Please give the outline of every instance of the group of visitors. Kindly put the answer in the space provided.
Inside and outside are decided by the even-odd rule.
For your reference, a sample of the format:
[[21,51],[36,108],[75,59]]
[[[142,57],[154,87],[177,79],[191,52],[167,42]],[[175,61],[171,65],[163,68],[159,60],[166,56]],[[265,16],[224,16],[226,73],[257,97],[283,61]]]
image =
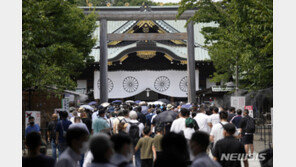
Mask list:
[[[34,123],[34,117],[29,118],[30,125],[25,129],[26,143],[28,150],[28,155],[23,158],[23,166],[27,166],[86,167],[110,167],[114,166],[123,167],[164,167],[168,166],[173,167],[185,167],[189,166],[196,167],[219,167],[240,166],[243,160],[244,166],[248,166],[248,158],[252,157],[254,149],[253,142],[255,127],[254,119],[248,116],[248,110],[243,110],[232,108],[228,110],[222,108],[202,106],[192,104],[190,108],[185,108],[181,105],[147,105],[147,103],[142,103],[138,104],[132,103],[114,104],[104,103],[96,107],[94,111],[83,108],[71,108],[70,113],[63,111],[52,115],[52,121],[48,124],[47,133],[47,142],[50,143],[52,151],[52,157],[46,156],[46,152],[39,151],[43,142],[41,138],[40,129],[38,125]],[[236,154],[235,159],[224,158],[231,154]]]

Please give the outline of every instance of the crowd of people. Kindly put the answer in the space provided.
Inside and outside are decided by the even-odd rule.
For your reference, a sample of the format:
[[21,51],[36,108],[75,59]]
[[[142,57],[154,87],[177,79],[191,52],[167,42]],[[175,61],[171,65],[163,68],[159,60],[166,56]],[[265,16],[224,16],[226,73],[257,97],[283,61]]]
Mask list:
[[172,104],[162,105],[149,105],[145,102],[140,104],[132,103],[113,104],[105,103],[94,107],[94,111],[82,107],[78,108],[71,108],[70,112],[63,111],[52,115],[52,121],[48,124],[47,133],[47,143],[50,143],[52,151],[51,157],[47,156],[45,151],[41,149],[45,142],[41,139],[40,129],[38,125],[34,123],[34,117],[29,118],[29,123],[25,133],[26,138],[25,143],[28,150],[28,155],[23,157],[23,166],[66,167],[164,167],[186,167],[190,166],[195,167],[239,167],[243,161],[244,166],[248,166],[248,158],[252,157],[254,150],[253,141],[255,130],[255,122],[253,118],[248,115],[248,110],[236,110],[232,107],[228,109],[192,104],[188,107],[182,107],[183,104],[176,105]]

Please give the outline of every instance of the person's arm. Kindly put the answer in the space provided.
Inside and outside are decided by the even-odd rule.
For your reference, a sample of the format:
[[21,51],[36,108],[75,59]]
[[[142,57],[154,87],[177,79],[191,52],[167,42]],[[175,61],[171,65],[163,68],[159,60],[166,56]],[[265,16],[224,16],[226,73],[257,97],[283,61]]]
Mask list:
[[141,140],[142,139],[140,139],[137,144],[135,148],[134,147],[134,152],[135,152],[139,151],[137,150],[141,148],[141,143],[142,145]]
[[211,129],[213,126],[211,122],[209,122],[208,125]]
[[152,148],[154,160],[155,161],[157,157],[156,152],[156,150],[154,145],[153,143]]
[[58,144],[59,132],[57,130],[56,135],[56,139],[55,142],[57,146]]
[[214,142],[214,136],[212,135],[211,134],[209,140],[210,138],[210,142]]

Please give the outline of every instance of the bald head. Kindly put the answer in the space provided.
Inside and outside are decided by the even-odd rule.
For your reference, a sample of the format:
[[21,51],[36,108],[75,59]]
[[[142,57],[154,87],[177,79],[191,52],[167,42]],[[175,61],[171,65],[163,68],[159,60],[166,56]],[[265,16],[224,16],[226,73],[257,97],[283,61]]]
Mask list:
[[58,115],[54,113],[53,115],[52,113],[52,120],[54,120],[54,121],[58,119]]

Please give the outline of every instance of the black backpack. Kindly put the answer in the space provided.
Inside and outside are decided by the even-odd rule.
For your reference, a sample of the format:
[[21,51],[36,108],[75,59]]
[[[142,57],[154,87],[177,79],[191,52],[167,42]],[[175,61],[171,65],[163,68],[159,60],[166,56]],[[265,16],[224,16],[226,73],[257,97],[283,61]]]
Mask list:
[[249,117],[247,117],[246,134],[247,133],[255,133],[255,122],[253,118]]
[[133,123],[129,122],[130,126],[129,133],[128,133],[132,140],[133,145],[136,146],[137,143],[140,138],[139,133],[139,126],[137,126],[141,123],[140,122],[136,123]]

